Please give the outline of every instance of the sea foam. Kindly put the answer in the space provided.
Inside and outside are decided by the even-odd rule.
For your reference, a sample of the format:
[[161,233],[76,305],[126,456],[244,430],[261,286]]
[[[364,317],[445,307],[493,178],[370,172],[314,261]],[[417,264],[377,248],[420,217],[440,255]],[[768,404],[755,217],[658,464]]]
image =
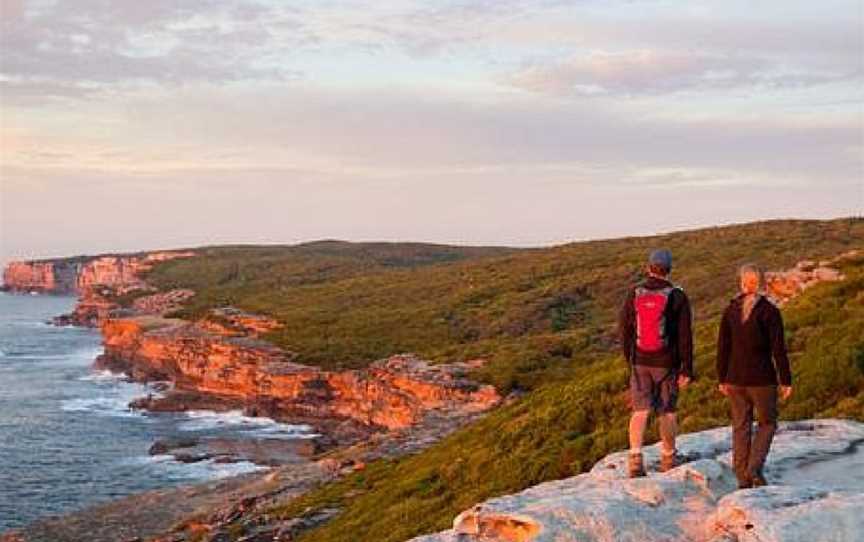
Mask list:
[[265,436],[269,438],[283,438],[287,439],[312,438],[319,435],[312,433],[312,427],[304,424],[291,424],[281,423],[267,417],[253,417],[245,415],[241,410],[235,410],[223,412],[218,412],[206,410],[192,410],[184,413],[188,420],[179,424],[178,429],[191,432],[200,431],[208,431],[224,429],[246,433],[252,436]]

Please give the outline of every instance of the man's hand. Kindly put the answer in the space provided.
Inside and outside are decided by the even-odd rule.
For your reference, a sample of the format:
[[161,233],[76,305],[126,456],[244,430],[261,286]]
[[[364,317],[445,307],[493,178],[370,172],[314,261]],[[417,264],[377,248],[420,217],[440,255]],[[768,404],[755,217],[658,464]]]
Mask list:
[[729,394],[729,384],[724,383],[720,383],[719,385],[718,383],[718,389],[723,396],[728,396]]
[[684,374],[680,374],[677,378],[677,383],[678,387],[682,388],[682,389],[687,387],[691,381],[690,377]]
[[780,398],[784,401],[788,399],[792,394],[793,389],[791,385],[789,386],[782,386],[782,384],[779,388],[780,394]]

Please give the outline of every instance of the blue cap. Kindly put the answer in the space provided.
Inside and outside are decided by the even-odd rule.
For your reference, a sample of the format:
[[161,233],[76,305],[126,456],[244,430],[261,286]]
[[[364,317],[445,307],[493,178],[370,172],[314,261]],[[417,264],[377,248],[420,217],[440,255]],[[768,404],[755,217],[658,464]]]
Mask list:
[[652,251],[649,256],[648,263],[651,265],[656,265],[663,268],[667,271],[671,270],[672,266],[672,255],[670,251],[666,249],[658,249]]

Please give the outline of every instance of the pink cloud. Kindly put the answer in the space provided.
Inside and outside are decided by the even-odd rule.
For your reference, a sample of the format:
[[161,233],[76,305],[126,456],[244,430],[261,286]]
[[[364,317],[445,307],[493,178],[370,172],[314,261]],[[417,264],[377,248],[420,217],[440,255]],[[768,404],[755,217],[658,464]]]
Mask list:
[[728,89],[738,87],[778,87],[807,86],[862,77],[861,70],[844,71],[829,73],[810,73],[785,69],[777,62],[751,55],[730,56],[718,54],[641,49],[621,52],[595,51],[585,54],[576,54],[561,62],[535,62],[505,79],[515,86],[531,91],[558,94],[653,94],[700,89]]

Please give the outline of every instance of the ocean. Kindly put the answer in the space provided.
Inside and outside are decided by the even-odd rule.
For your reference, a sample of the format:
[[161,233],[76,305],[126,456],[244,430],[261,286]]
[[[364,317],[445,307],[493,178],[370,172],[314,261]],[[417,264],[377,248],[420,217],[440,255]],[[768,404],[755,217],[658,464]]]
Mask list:
[[219,413],[204,411],[185,413],[150,414],[132,411],[126,406],[131,399],[152,392],[146,386],[126,381],[122,376],[92,370],[92,362],[101,351],[100,336],[96,330],[55,326],[45,322],[52,317],[72,310],[75,298],[40,295],[15,295],[0,293],[0,532],[27,524],[38,518],[55,515],[141,491],[203,481],[264,469],[252,463],[179,462],[166,455],[149,456],[147,451],[156,439],[176,436],[282,438],[298,438],[309,428],[278,423],[265,418],[249,418],[238,412]]

